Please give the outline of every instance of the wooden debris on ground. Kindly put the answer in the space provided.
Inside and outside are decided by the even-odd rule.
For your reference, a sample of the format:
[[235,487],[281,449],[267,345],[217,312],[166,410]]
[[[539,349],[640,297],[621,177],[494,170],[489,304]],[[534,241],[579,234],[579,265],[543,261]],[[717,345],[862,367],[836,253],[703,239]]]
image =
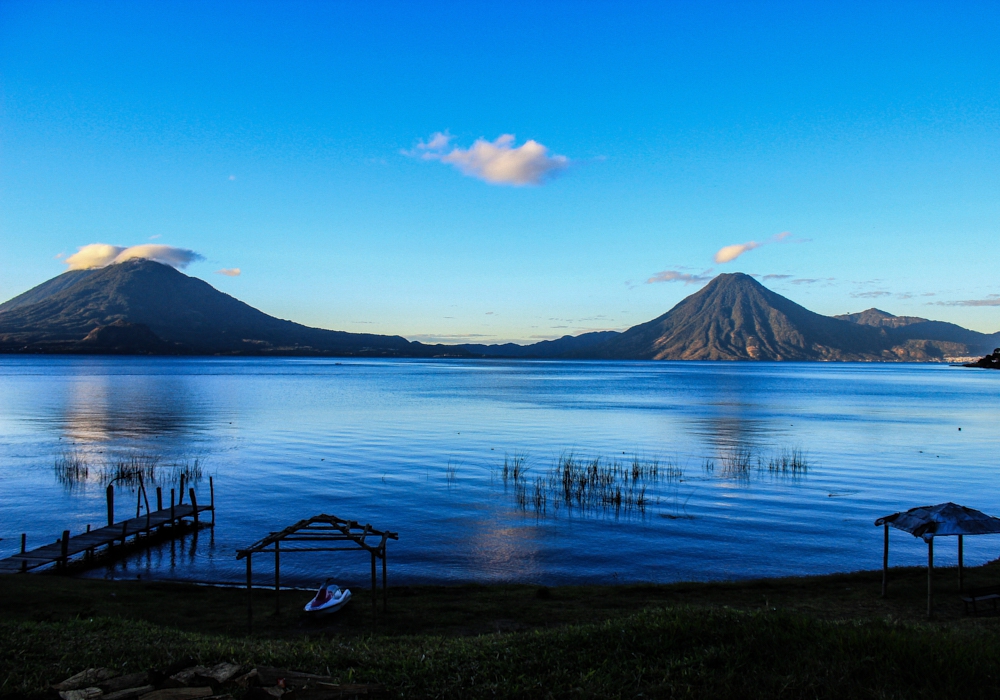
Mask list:
[[269,700],[276,697],[285,700],[363,700],[387,697],[384,686],[376,684],[341,684],[333,677],[259,665],[240,675],[245,668],[237,663],[223,662],[211,667],[200,665],[190,658],[183,658],[165,668],[118,676],[107,668],[90,668],[52,686],[63,700],[187,700],[196,698],[206,700],[233,700],[230,694],[222,694],[227,687],[246,690],[246,700]]
[[378,684],[342,684],[332,677],[306,673],[270,667],[259,666],[239,680],[246,680],[249,690],[246,696],[247,700],[269,700],[273,698],[282,698],[282,700],[348,700],[386,697],[385,687]]
[[230,694],[219,694],[222,688],[244,669],[240,664],[224,662],[211,667],[196,665],[195,660],[189,657],[180,659],[165,668],[123,675],[115,675],[115,671],[105,668],[90,668],[51,686],[62,700],[187,700],[191,698],[203,698],[207,700],[233,700]]

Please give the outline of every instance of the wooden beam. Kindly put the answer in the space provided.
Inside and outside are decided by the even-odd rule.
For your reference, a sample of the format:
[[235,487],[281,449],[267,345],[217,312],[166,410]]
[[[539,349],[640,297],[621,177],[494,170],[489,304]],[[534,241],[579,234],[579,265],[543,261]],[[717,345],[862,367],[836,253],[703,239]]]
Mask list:
[[252,605],[252,553],[247,555],[246,560],[247,601],[247,609],[248,635],[252,633],[253,612]]
[[887,595],[888,562],[889,552],[889,523],[884,523],[884,541],[883,564],[883,570],[881,596],[884,599]]
[[279,597],[280,589],[280,541],[275,543],[275,547],[274,551],[275,557],[275,613],[276,615],[280,614],[280,601]]
[[928,618],[933,618],[933,536],[927,541],[928,547],[927,585],[927,614]]
[[958,535],[958,564],[959,586],[959,590],[962,591],[964,587],[964,574],[963,551],[963,535]]

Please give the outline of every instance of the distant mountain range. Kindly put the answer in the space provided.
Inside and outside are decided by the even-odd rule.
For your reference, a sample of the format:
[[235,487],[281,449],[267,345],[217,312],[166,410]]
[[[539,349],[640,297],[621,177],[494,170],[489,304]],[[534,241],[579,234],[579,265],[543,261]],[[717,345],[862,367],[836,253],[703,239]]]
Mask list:
[[739,273],[721,275],[658,318],[621,332],[601,331],[527,345],[426,345],[399,337],[318,329],[272,317],[171,267],[147,260],[133,260],[99,269],[66,272],[0,305],[0,353],[79,353],[464,357],[652,360],[938,361],[989,354],[1000,342],[1000,334],[982,334],[953,324],[912,317],[897,317],[877,309],[835,317],[819,315],[764,287],[750,276]]

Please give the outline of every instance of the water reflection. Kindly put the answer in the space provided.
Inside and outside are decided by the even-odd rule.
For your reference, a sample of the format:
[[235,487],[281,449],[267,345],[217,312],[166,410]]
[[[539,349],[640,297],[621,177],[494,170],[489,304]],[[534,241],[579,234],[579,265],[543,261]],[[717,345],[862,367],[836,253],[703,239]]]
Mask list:
[[162,436],[181,437],[203,428],[208,421],[205,403],[196,398],[189,378],[181,376],[133,376],[125,378],[112,375],[87,375],[73,378],[63,395],[63,401],[48,418],[65,439],[73,443],[105,443],[117,440],[145,440]]

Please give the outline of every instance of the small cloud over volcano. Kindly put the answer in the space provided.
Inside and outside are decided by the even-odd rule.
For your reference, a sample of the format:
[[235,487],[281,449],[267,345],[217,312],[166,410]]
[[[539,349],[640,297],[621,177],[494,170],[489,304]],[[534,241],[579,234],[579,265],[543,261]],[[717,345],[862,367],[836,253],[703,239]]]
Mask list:
[[95,243],[81,247],[64,261],[71,270],[93,269],[100,268],[134,259],[147,259],[181,269],[193,262],[204,259],[203,256],[194,251],[161,244],[145,244],[128,247],[99,243]]

